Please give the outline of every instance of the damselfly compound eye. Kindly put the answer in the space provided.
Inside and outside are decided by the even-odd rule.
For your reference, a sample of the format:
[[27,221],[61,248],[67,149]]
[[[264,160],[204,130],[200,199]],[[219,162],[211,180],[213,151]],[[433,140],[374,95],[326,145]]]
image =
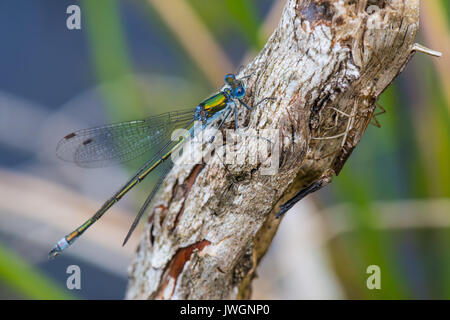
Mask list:
[[235,75],[233,74],[227,74],[224,79],[226,83],[230,83],[235,80]]
[[242,87],[237,87],[234,91],[234,96],[239,99],[243,97],[244,97],[245,93],[245,89]]

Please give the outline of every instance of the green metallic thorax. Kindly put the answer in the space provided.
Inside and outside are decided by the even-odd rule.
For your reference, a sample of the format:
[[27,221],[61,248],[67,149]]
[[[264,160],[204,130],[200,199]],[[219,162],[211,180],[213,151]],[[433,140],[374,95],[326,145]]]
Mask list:
[[221,92],[220,92],[216,94],[207,99],[201,103],[200,102],[200,106],[203,106],[204,110],[207,111],[207,116],[208,118],[215,114],[216,113],[222,110],[226,107],[229,100],[225,93]]

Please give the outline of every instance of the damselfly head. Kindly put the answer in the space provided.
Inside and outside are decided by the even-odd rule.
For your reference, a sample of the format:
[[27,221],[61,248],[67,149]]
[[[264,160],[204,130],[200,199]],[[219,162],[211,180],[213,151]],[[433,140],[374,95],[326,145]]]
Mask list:
[[229,86],[228,90],[226,92],[234,98],[240,99],[244,97],[245,95],[245,85],[243,81],[235,78],[237,77],[233,74],[227,74],[224,79],[226,84]]

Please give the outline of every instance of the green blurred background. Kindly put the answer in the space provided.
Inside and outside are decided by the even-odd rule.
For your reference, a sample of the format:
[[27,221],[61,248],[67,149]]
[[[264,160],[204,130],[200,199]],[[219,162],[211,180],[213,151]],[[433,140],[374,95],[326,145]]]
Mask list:
[[[126,180],[139,161],[126,166],[91,170],[80,169],[58,161],[54,153],[57,141],[72,130],[108,123],[128,120],[195,105],[221,85],[224,74],[236,71],[260,50],[278,22],[285,1],[271,0],[177,0],[123,0],[46,1],[7,0],[0,2],[0,68],[2,75],[0,79],[0,299],[120,299],[124,296],[127,278],[126,268],[130,263],[139,238],[139,230],[125,248],[120,245],[133,216],[153,181],[153,177],[126,199],[66,253],[51,263],[46,260],[47,252],[56,241],[83,221]],[[418,53],[405,70],[382,96],[379,102],[388,112],[378,118],[382,129],[370,126],[343,171],[329,187],[304,200],[287,214],[273,243],[258,272],[259,277],[254,284],[254,298],[303,299],[421,299],[450,298],[450,8],[448,0],[422,0],[421,32],[416,41],[444,53],[444,57],[438,60]],[[71,3],[81,6],[82,30],[66,29],[66,9]],[[68,265],[79,265],[82,271],[82,290],[68,290],[66,285]],[[368,290],[366,268],[375,264],[381,269],[381,290]]]

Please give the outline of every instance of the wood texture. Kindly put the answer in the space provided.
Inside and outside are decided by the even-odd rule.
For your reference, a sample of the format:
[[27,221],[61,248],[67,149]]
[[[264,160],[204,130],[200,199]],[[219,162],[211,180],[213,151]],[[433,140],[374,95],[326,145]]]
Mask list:
[[[414,38],[418,29],[419,11],[419,0],[288,0],[278,26],[260,53],[241,71],[240,75],[251,75],[246,81],[247,89],[246,104],[252,105],[266,97],[275,97],[275,101],[268,101],[251,111],[240,107],[239,122],[242,132],[265,129],[276,129],[279,134],[279,168],[274,175],[263,175],[264,165],[247,163],[223,166],[216,153],[207,163],[174,167],[165,182],[152,210],[134,261],[131,268],[127,299],[210,299],[249,298],[251,294],[251,281],[259,261],[267,250],[281,220],[274,218],[280,206],[301,189],[320,179],[325,186],[339,172],[363,134],[373,114],[378,97],[403,69],[411,57]],[[231,129],[235,123],[231,119],[225,126]],[[251,140],[246,147],[255,150]]]

